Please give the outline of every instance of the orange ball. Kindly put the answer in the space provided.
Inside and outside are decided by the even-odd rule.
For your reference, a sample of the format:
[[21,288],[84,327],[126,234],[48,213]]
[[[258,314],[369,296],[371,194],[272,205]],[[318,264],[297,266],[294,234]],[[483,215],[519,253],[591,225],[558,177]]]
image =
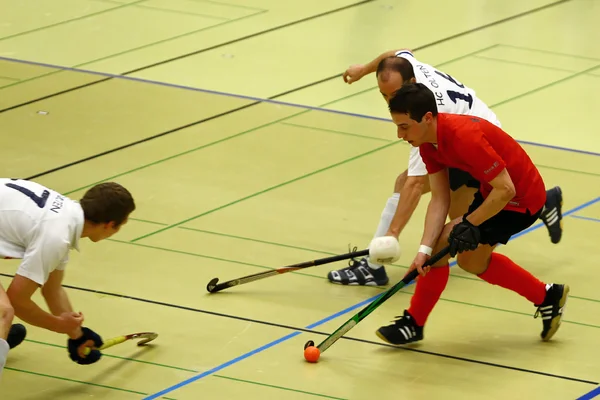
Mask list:
[[312,363],[316,363],[319,359],[320,355],[320,350],[316,347],[312,346],[308,346],[304,351],[304,356],[305,360]]

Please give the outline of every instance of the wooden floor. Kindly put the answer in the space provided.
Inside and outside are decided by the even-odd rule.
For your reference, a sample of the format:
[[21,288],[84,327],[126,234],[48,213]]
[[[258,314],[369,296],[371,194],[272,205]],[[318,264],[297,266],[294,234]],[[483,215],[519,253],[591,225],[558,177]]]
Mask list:
[[[95,244],[85,240],[67,268],[67,290],[77,310],[85,312],[86,324],[106,338],[138,331],[157,331],[161,336],[145,349],[128,342],[107,350],[101,362],[83,367],[68,360],[65,337],[30,326],[27,342],[10,352],[0,388],[0,400],[83,399],[312,399],[590,399],[599,394],[600,272],[596,261],[600,231],[600,144],[596,114],[600,108],[600,0],[491,0],[323,1],[227,0],[58,0],[50,2],[0,0],[0,94],[1,176],[30,178],[78,199],[91,184],[112,179],[132,190],[138,207],[128,225],[112,239]],[[568,283],[572,290],[564,324],[552,342],[540,342],[541,319],[532,319],[535,309],[520,297],[452,267],[449,284],[428,322],[423,343],[403,349],[390,348],[373,334],[408,305],[413,285],[399,292],[328,350],[317,365],[305,363],[301,352],[307,339],[320,341],[386,288],[336,286],[327,282],[326,273],[344,262],[270,278],[210,296],[204,287],[214,277],[227,280],[281,266],[347,252],[348,246],[367,247],[396,177],[406,167],[409,147],[398,140],[373,75],[349,86],[339,76],[351,64],[368,62],[384,51],[411,47],[418,59],[436,66],[470,86],[493,108],[507,131],[522,142],[543,175],[547,187],[561,185],[565,198],[564,238],[558,245],[551,244],[545,227],[537,225],[499,249],[545,281]],[[424,197],[400,240],[405,253],[389,271],[392,283],[402,278],[419,243],[428,196]],[[19,262],[12,260],[0,265],[1,282],[6,288]]]

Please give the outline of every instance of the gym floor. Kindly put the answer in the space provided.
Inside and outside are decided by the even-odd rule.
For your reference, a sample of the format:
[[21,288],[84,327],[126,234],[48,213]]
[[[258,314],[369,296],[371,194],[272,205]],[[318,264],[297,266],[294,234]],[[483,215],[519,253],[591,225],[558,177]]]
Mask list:
[[[10,353],[0,387],[1,399],[246,399],[399,399],[461,399],[465,398],[590,399],[599,394],[598,335],[600,331],[600,273],[594,260],[600,229],[600,147],[596,119],[600,86],[600,0],[516,0],[392,1],[308,0],[293,2],[269,0],[58,0],[50,2],[0,0],[0,123],[2,176],[33,179],[78,200],[93,183],[117,180],[133,192],[138,207],[129,223],[114,238],[95,244],[83,239],[80,253],[72,252],[65,283],[76,310],[84,312],[86,324],[106,338],[141,331],[157,331],[160,336],[146,348],[129,342],[107,349],[100,363],[80,367],[68,359],[63,336],[29,326],[29,339]],[[214,276],[223,281],[295,263],[348,252],[348,246],[367,247],[397,175],[406,168],[409,146],[398,140],[373,75],[347,86],[340,75],[351,64],[368,62],[386,50],[411,47],[419,60],[434,65],[470,86],[496,112],[506,131],[521,142],[543,174],[547,187],[561,186],[564,194],[564,239],[552,245],[544,226],[537,225],[499,249],[545,281],[570,284],[571,295],[563,325],[551,343],[540,342],[541,320],[532,318],[535,310],[525,299],[453,267],[447,288],[429,320],[423,342],[404,348],[389,347],[373,334],[407,307],[414,286],[403,289],[324,353],[317,365],[305,362],[301,351],[308,338],[318,343],[386,288],[336,286],[326,280],[328,270],[346,265],[340,262],[266,279],[210,295],[205,286]],[[428,194],[399,239],[404,251],[400,260],[388,269],[392,284],[402,278],[419,244]],[[19,260],[1,262],[1,283],[7,288]]]

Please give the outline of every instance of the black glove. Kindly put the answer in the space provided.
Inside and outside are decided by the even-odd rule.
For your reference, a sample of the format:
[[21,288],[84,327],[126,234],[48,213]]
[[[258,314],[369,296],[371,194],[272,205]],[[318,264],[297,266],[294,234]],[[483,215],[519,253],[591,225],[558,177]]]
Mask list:
[[89,354],[82,357],[78,352],[79,348],[91,340],[94,344],[94,347],[99,348],[103,345],[103,340],[98,334],[88,328],[82,327],[83,335],[76,339],[68,339],[68,350],[71,360],[79,364],[84,365],[95,363],[101,358],[102,353],[98,350],[92,350]]
[[476,249],[480,240],[480,233],[479,228],[470,223],[465,217],[463,221],[454,226],[448,238],[450,253],[451,257],[455,257],[457,253],[460,253],[466,251],[471,251]]

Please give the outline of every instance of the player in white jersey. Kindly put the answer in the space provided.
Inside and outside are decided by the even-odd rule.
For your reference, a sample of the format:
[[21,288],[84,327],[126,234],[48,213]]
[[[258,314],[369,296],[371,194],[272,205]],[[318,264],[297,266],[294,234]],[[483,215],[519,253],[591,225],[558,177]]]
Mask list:
[[[100,336],[88,328],[82,326],[84,319],[83,313],[75,312],[62,285],[65,270],[71,249],[79,250],[79,240],[86,237],[95,242],[108,238],[119,231],[135,208],[134,200],[129,192],[119,184],[110,182],[96,185],[88,190],[79,202],[73,200],[39,184],[31,181],[1,178],[0,183],[0,258],[22,259],[14,278],[6,291],[0,286],[0,311],[3,316],[0,327],[0,366],[6,358],[7,347],[3,341],[8,335],[3,328],[12,321],[13,314],[27,323],[52,331],[68,335],[68,348],[71,359],[80,364],[89,364],[98,360],[102,354],[94,349],[86,358],[81,351],[85,347],[98,347],[103,344]],[[50,312],[43,310],[30,298],[39,287]]]
[[[497,125],[502,126],[493,111],[479,98],[474,91],[453,77],[427,64],[418,61],[409,49],[384,53],[368,64],[350,66],[343,75],[344,80],[350,84],[375,71],[379,88],[386,102],[406,83],[423,83],[434,93],[439,112],[454,114],[464,114],[477,116]],[[397,177],[393,194],[387,201],[374,237],[391,236],[398,237],[417,207],[421,195],[430,191],[426,168],[417,148],[411,147],[408,169]],[[437,267],[425,276],[418,279],[410,308],[404,313],[408,323],[407,343],[422,339],[422,328],[428,316],[444,289],[448,279],[449,271]],[[389,279],[382,265],[373,263],[366,257],[359,260],[352,260],[346,268],[328,272],[328,278],[331,282],[346,285],[387,285]],[[479,187],[479,182],[466,172],[450,168],[449,173],[451,193],[450,219],[454,219],[466,213]],[[558,243],[562,233],[562,193],[558,186],[547,191],[546,207],[541,217],[548,229],[553,243]],[[431,249],[423,248],[419,250],[430,255]]]

